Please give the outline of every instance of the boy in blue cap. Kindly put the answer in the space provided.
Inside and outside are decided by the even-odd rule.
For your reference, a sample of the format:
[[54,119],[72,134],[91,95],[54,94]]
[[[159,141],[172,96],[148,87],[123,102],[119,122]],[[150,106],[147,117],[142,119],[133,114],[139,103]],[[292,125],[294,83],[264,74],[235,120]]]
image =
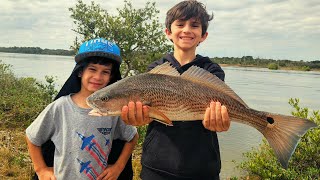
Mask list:
[[[136,128],[132,126],[124,124],[122,120],[118,117],[97,117],[88,115],[90,108],[86,103],[86,98],[94,92],[112,83],[121,78],[119,69],[121,61],[120,54],[120,50],[117,45],[102,38],[96,38],[83,43],[80,47],[79,52],[75,58],[76,66],[70,77],[64,85],[58,95],[56,100],[50,104],[43,110],[32,124],[26,129],[26,133],[29,152],[36,172],[40,179],[117,179],[125,167],[137,142],[138,136]],[[47,166],[41,151],[41,146],[50,139],[54,144],[54,161],[53,168]],[[120,139],[126,141],[121,153],[114,164],[109,164],[109,155],[111,150],[113,139]]]
[[[219,179],[221,166],[219,145],[216,132],[228,131],[230,125],[230,121],[226,107],[217,102],[211,102],[210,107],[208,107],[202,121],[173,121],[173,126],[166,126],[156,121],[151,121],[148,114],[148,107],[143,106],[141,102],[131,102],[126,106],[122,108],[122,118],[127,124],[138,125],[143,125],[149,123],[143,146],[142,159],[141,158],[142,169],[141,176],[142,180],[208,180]],[[166,28],[165,32],[168,38],[173,42],[174,52],[166,55],[161,59],[152,63],[148,67],[148,71],[159,65],[168,62],[182,74],[192,66],[197,66],[206,70],[215,75],[222,80],[224,80],[225,74],[219,65],[211,61],[208,57],[204,57],[195,53],[197,46],[207,38],[207,31],[208,23],[213,17],[208,14],[203,4],[194,0],[186,0],[177,4],[168,11],[165,24]]]

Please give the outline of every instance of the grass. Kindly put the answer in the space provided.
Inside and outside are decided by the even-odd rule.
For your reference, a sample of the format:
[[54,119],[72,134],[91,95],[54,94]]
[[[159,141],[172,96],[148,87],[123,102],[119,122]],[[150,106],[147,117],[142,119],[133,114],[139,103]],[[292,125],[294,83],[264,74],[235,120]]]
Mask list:
[[32,172],[31,160],[28,154],[27,147],[25,140],[25,134],[23,129],[0,129],[0,162],[1,160],[0,169],[0,179],[10,179],[29,180],[33,171]]
[[134,175],[133,180],[141,180],[140,175],[141,170],[142,168],[141,163],[140,159],[141,160],[142,147],[139,145],[138,144],[133,152],[132,157],[132,161],[133,173]]

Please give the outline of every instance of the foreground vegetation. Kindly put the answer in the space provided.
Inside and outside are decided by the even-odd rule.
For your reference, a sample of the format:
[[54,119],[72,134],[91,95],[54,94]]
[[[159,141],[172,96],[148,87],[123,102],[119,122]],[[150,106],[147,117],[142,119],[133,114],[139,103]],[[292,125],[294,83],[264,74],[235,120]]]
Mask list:
[[25,128],[31,123],[45,106],[52,101],[52,97],[56,91],[54,89],[52,78],[47,77],[48,85],[41,84],[32,78],[16,78],[12,72],[9,65],[3,64],[0,60],[0,139],[0,179],[30,179],[32,171],[31,162],[27,150],[24,133]]
[[[263,142],[259,147],[254,149],[251,151],[244,154],[247,160],[241,163],[238,167],[247,172],[250,177],[256,177],[259,179],[277,179],[281,180],[306,179],[320,179],[320,129],[318,125],[318,127],[308,131],[301,139],[291,159],[287,170],[283,169],[280,164],[275,157],[274,152],[268,144],[266,140],[263,140]],[[309,108],[303,108],[299,107],[299,99],[290,99],[289,103],[294,109],[292,115],[303,118],[308,118],[320,126],[320,115],[319,110],[317,111],[309,112]]]

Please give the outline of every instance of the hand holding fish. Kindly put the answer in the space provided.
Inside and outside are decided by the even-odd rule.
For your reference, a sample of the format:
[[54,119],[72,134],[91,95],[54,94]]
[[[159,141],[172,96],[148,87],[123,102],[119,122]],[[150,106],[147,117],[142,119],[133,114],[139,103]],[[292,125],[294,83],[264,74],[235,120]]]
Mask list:
[[230,125],[230,121],[229,116],[227,110],[228,109],[219,102],[214,102],[213,100],[210,104],[210,107],[207,108],[204,116],[204,120],[202,122],[205,128],[209,130],[219,132],[226,131],[229,129]]
[[140,101],[138,101],[135,103],[131,101],[128,104],[128,106],[123,106],[121,114],[121,117],[124,122],[129,125],[140,126],[142,126],[150,123],[152,120],[149,116],[149,111],[148,106],[144,106]]

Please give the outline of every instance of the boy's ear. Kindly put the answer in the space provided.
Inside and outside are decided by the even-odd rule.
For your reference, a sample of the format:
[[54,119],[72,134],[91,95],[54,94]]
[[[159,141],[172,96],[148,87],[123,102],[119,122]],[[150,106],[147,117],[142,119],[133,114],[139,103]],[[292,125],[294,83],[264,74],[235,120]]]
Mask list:
[[166,28],[165,31],[165,33],[168,39],[169,38],[171,41],[171,34],[172,34],[168,28]]
[[207,37],[208,36],[208,32],[207,32],[201,37],[200,42],[200,43],[204,41]]

